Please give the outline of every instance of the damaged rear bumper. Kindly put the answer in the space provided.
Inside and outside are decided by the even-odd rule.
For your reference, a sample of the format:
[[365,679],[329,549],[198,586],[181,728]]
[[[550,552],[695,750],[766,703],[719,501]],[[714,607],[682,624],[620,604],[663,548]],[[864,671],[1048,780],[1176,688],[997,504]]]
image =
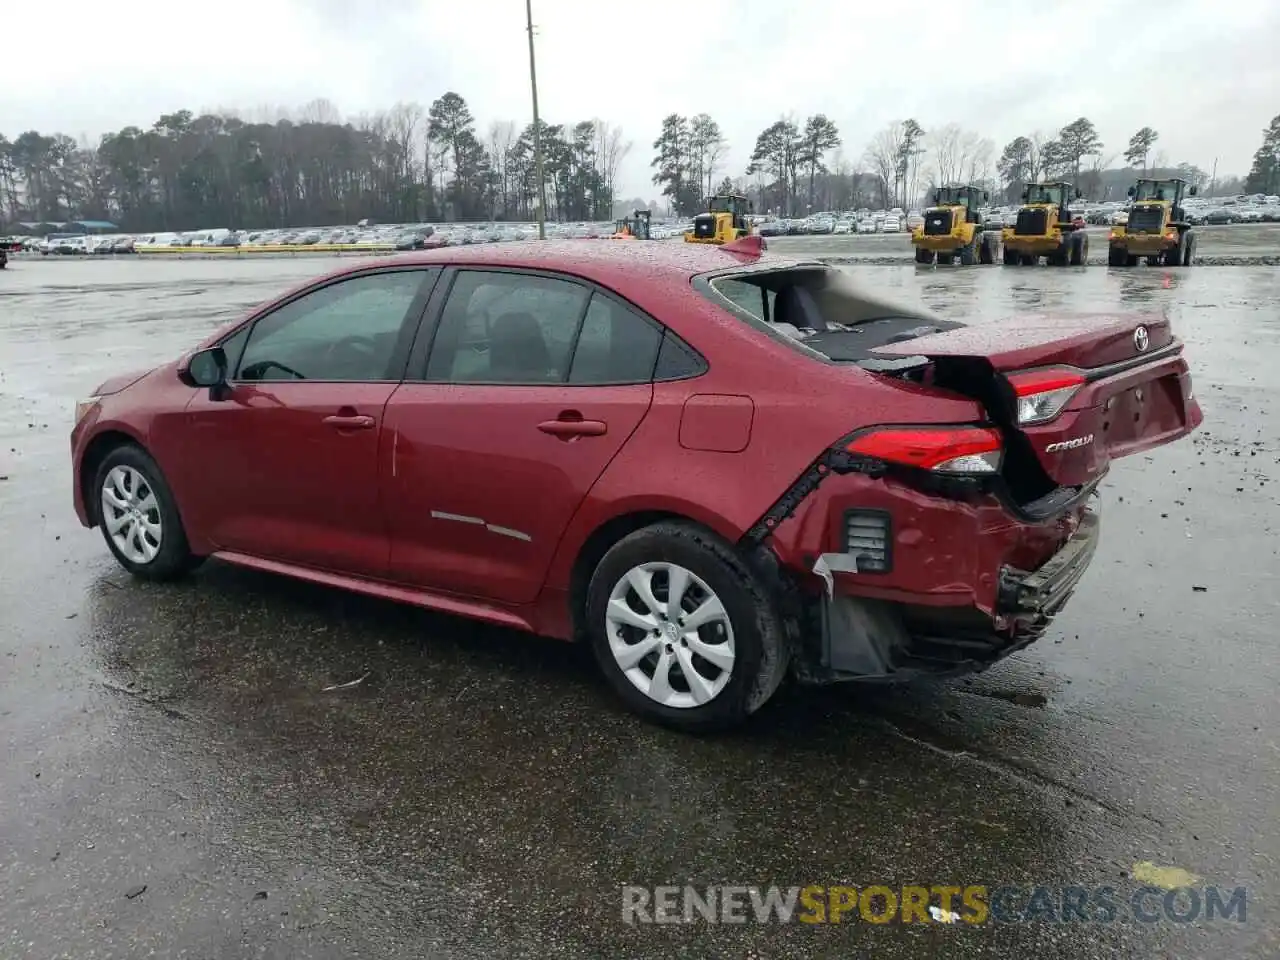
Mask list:
[[[976,608],[905,604],[828,591],[811,605],[810,643],[794,665],[799,680],[822,684],[850,680],[898,680],[922,675],[943,676],[976,672],[1036,641],[1068,600],[1095,554],[1100,530],[1099,516],[1095,507],[1082,509],[1078,526],[1061,547],[1033,572],[1006,565],[1000,569],[996,607],[990,614]],[[844,554],[830,554],[820,557],[818,574],[827,580],[827,568],[840,570]]]

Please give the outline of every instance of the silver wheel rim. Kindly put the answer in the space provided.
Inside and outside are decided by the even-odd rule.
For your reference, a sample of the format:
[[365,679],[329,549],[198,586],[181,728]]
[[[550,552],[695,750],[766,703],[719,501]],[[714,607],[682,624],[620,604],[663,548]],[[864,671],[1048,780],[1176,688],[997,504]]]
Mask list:
[[161,546],[163,530],[158,500],[152,487],[141,472],[127,465],[117,465],[108,472],[101,491],[102,521],[107,533],[120,553],[133,563],[145,564],[154,560]]
[[707,704],[720,694],[731,679],[735,660],[734,630],[722,602],[705,582],[683,566],[656,561],[634,567],[615,583],[606,610],[606,628],[610,650],[623,674],[640,691],[659,704],[676,709],[690,709]]

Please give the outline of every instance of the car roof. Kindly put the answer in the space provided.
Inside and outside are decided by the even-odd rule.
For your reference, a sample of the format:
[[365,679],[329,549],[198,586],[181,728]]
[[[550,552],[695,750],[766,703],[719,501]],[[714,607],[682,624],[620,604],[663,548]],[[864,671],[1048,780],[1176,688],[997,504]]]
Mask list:
[[[594,239],[536,241],[508,244],[485,244],[442,248],[399,255],[384,262],[434,265],[487,266],[552,270],[578,276],[606,284],[635,282],[649,276],[667,280],[692,277],[765,261],[783,267],[794,261],[765,254],[759,261],[725,251],[714,245],[664,241]],[[340,273],[369,268],[366,263],[351,266]]]

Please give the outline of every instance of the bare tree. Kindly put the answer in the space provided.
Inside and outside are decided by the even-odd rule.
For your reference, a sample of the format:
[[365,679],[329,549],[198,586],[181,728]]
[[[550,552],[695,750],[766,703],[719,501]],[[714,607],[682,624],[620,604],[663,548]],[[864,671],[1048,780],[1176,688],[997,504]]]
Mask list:
[[595,155],[601,180],[608,191],[611,199],[615,196],[618,170],[622,162],[629,153],[633,145],[631,141],[625,139],[621,126],[613,126],[603,120],[593,119]]
[[518,138],[517,128],[514,121],[495,121],[489,126],[489,142],[490,160],[503,202],[503,217],[510,217],[511,213],[506,207],[506,199],[513,193],[514,183],[511,167],[511,151]]
[[336,106],[330,101],[324,98],[317,98],[304,105],[297,113],[297,121],[301,123],[326,124],[338,125],[342,123],[342,117]]
[[960,161],[966,182],[985,184],[991,177],[995,146],[993,140],[968,131],[962,139],[960,155]]
[[866,160],[879,180],[882,206],[888,208],[897,197],[899,157],[903,148],[902,123],[894,121],[875,135],[866,150]]
[[963,168],[965,158],[961,155],[964,132],[958,124],[950,123],[933,131],[927,136],[926,141],[931,151],[936,169],[939,184],[949,184],[957,181]]

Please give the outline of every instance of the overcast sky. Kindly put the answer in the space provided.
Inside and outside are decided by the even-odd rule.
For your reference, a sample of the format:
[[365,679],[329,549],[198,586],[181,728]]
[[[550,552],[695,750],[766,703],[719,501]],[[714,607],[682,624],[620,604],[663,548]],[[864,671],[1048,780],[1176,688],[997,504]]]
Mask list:
[[[1225,173],[1246,173],[1264,127],[1280,110],[1280,0],[1161,0],[1157,2],[981,0],[970,4],[828,0],[534,0],[541,113],[551,123],[600,117],[622,126],[634,146],[620,173],[619,194],[649,196],[651,145],[664,114],[709,112],[729,137],[728,174],[743,174],[757,133],[780,115],[824,112],[838,124],[848,159],[861,157],[871,136],[890,121],[914,116],[927,131],[953,121],[990,137],[998,148],[1017,134],[1053,131],[1081,114],[1093,119],[1105,144],[1104,158],[1120,154],[1133,130],[1149,124],[1161,133],[1155,154]],[[149,126],[163,111],[292,106],[327,97],[345,114],[376,111],[402,99],[428,103],[449,89],[466,97],[482,131],[494,119],[531,119],[524,0],[215,0],[206,4],[162,0],[67,0],[56,4],[16,0],[0,11],[6,70],[0,88],[0,131],[12,137],[27,129],[96,137],[126,125]]]

